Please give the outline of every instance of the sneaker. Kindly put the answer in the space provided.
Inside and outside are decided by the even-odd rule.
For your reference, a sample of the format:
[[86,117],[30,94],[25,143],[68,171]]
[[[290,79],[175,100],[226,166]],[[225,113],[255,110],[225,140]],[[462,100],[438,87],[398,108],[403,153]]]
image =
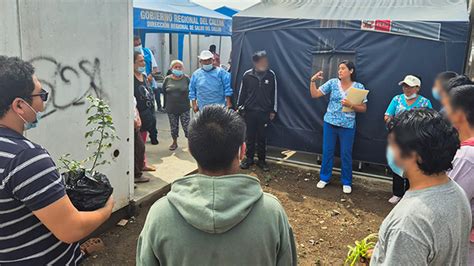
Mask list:
[[250,166],[254,164],[254,161],[247,158],[243,160],[240,165],[240,168],[245,170],[250,168]]
[[388,201],[390,203],[395,205],[396,204],[401,200],[401,197],[395,196],[395,195],[391,197]]
[[178,147],[179,146],[175,143],[174,143],[170,145],[169,150],[171,151],[175,151]]
[[351,194],[352,192],[352,187],[350,186],[344,185],[343,188],[343,193],[347,194]]
[[151,139],[151,144],[154,145],[158,145],[159,143],[158,139],[154,138],[155,139]]
[[324,181],[319,181],[317,184],[317,188],[322,189],[324,189],[328,183]]
[[263,170],[264,172],[268,172],[269,170],[269,168],[266,162],[264,161],[258,161],[257,164],[257,166]]

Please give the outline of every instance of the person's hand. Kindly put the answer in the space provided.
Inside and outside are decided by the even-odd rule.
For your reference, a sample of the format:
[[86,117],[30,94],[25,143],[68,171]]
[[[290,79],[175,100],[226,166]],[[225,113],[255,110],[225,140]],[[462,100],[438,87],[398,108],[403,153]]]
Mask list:
[[152,82],[153,78],[152,74],[150,74],[150,76],[149,74],[147,78],[148,82]]
[[197,104],[193,104],[193,109],[194,113],[197,113],[199,110],[199,108]]
[[344,107],[348,107],[352,109],[353,108],[353,104],[348,100],[347,99],[343,99],[341,102]]
[[275,119],[276,115],[276,113],[272,112],[270,114],[270,120],[273,121]]
[[134,121],[134,126],[136,130],[140,129],[142,125],[141,119],[137,119],[135,120]]
[[360,261],[361,265],[370,265],[370,261],[373,254],[374,249],[371,249],[367,251],[367,254],[365,258],[361,258]]
[[318,80],[322,80],[324,78],[323,75],[323,71],[320,71],[318,72],[314,75],[312,76],[311,81],[313,82]]

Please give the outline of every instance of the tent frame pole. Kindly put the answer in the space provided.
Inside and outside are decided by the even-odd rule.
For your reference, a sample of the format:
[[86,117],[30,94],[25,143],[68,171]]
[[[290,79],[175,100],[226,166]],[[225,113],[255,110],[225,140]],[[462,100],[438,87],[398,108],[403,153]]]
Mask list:
[[222,47],[222,36],[219,36],[219,55],[221,55]]
[[189,45],[188,43],[189,47],[189,70],[191,75],[193,72],[193,67],[192,60],[193,62],[192,49],[192,35],[190,31],[189,34]]

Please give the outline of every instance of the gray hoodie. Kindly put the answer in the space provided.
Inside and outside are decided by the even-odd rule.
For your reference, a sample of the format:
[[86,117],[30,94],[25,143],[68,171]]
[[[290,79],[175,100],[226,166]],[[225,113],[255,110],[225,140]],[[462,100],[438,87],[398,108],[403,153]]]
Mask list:
[[200,175],[194,175],[177,180],[172,185],[171,192],[165,197],[156,202],[151,208],[138,241],[137,254],[137,265],[163,265],[182,266],[191,265],[195,266],[206,265],[282,265],[289,266],[296,265],[296,251],[293,234],[284,210],[278,200],[272,195],[263,193],[258,179],[250,176],[240,174],[216,177]]

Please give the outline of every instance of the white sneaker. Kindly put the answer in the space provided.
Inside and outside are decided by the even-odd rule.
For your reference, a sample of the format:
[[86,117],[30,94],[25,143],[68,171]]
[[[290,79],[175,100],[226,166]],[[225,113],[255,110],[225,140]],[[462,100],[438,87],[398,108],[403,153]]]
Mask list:
[[344,185],[343,188],[343,192],[346,194],[351,194],[352,190],[352,187],[350,186]]
[[322,189],[324,189],[328,183],[323,181],[319,181],[317,184],[317,188]]
[[393,196],[387,201],[392,204],[397,204],[401,199],[401,198],[397,196]]

